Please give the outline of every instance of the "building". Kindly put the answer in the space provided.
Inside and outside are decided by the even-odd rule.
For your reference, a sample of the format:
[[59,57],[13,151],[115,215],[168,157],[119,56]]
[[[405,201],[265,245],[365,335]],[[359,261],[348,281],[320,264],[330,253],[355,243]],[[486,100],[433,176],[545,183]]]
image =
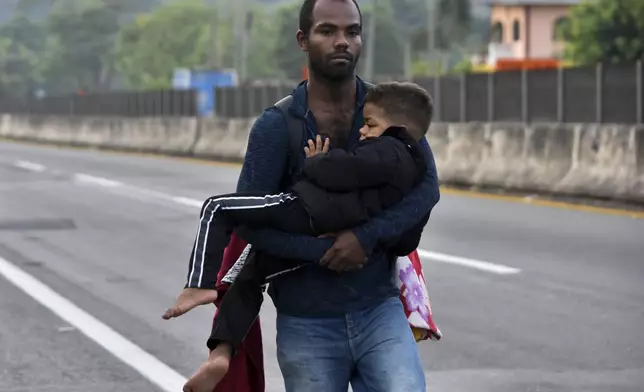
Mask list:
[[551,59],[560,57],[564,44],[557,34],[558,26],[565,22],[571,7],[577,4],[582,0],[491,0],[491,41],[489,46],[488,59],[489,64],[495,64],[497,59],[501,58],[524,59]]

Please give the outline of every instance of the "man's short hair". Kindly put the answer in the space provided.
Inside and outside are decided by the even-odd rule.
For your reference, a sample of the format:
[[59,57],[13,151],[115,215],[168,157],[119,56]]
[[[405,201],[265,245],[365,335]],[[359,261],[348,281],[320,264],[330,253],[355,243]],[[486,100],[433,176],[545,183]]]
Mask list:
[[429,93],[416,83],[408,82],[388,82],[375,85],[366,95],[364,104],[369,103],[381,109],[388,120],[397,125],[405,125],[412,136],[417,139],[421,139],[427,132],[433,117],[433,101]]
[[[300,9],[299,20],[299,29],[303,32],[305,36],[308,36],[310,32],[313,25],[313,10],[318,0],[305,0],[302,5]],[[362,16],[360,8],[356,0],[337,0],[340,1],[351,1],[356,7],[360,16],[360,23],[362,26]]]

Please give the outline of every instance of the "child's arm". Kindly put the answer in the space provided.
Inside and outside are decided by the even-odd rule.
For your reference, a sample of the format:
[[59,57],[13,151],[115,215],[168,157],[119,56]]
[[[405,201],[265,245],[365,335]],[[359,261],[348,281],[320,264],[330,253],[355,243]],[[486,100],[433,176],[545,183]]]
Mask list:
[[420,142],[427,166],[423,180],[406,196],[397,204],[389,208],[359,227],[353,230],[364,251],[369,254],[378,242],[401,236],[411,229],[419,222],[420,218],[431,212],[432,208],[440,201],[440,192],[436,167],[432,151],[425,137]]
[[323,154],[316,155],[305,160],[302,169],[304,174],[322,187],[331,191],[340,192],[346,192],[361,188],[378,186],[386,183],[400,165],[399,148],[394,147],[392,141],[383,140],[377,143],[389,143],[378,147],[373,143],[358,147],[351,154],[341,149],[335,149]]

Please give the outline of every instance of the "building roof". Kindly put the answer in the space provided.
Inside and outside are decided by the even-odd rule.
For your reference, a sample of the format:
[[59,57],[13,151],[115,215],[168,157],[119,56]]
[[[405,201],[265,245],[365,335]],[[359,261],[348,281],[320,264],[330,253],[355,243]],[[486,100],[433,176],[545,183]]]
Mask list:
[[581,0],[489,0],[489,4],[493,6],[495,5],[518,6],[526,6],[531,5],[540,6],[572,5],[580,4]]

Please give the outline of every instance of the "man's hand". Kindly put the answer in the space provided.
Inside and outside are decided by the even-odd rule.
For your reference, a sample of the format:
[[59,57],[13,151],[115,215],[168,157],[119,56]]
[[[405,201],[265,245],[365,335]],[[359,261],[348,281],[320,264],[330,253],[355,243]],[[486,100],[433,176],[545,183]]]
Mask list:
[[307,158],[309,158],[319,154],[329,152],[329,138],[325,139],[324,143],[323,143],[320,135],[317,134],[316,141],[309,139],[308,142],[308,146],[304,147],[304,150]]
[[178,317],[198,306],[216,302],[216,300],[218,295],[216,290],[208,289],[188,288],[184,288],[180,295],[178,297],[173,307],[166,310],[162,317],[163,319],[168,320],[175,317]]
[[320,261],[320,264],[338,272],[350,271],[354,270],[361,269],[367,261],[367,257],[355,234],[350,231],[345,231],[338,234],[332,247],[328,250]]
[[326,238],[334,238],[338,237],[338,233],[327,233],[325,234],[320,235],[316,238],[321,238],[319,239]]

